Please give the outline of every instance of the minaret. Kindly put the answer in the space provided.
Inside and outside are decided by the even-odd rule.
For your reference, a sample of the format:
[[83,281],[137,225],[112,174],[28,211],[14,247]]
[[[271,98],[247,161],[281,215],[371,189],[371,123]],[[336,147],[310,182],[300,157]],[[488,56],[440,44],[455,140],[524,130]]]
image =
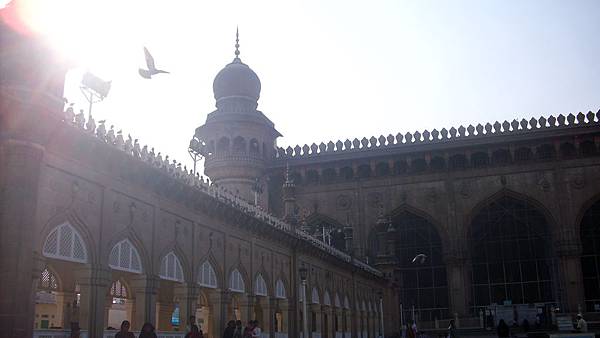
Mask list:
[[[256,73],[241,60],[239,46],[239,33],[236,32],[235,56],[232,62],[225,66],[216,76],[213,83],[213,89],[217,109],[208,115],[205,124],[196,129],[195,136],[202,145],[201,153],[205,158],[205,174],[216,184],[238,195],[249,202],[253,203],[261,187],[266,185],[263,179],[266,164],[275,154],[276,138],[282,135],[274,128],[273,123],[261,112],[257,110],[261,87],[261,83]],[[266,196],[258,196],[258,204],[267,209],[268,198]]]
[[297,218],[295,210],[296,206],[295,185],[293,180],[290,176],[290,172],[289,163],[286,163],[285,181],[282,188],[283,193],[284,211],[284,220],[295,226],[297,223]]

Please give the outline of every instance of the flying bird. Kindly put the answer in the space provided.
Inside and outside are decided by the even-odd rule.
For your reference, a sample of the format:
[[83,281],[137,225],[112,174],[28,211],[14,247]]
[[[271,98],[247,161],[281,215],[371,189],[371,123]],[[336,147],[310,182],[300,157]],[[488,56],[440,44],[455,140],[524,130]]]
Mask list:
[[424,263],[427,257],[425,254],[418,254],[413,258],[412,263],[415,264],[415,263],[422,264]]
[[146,64],[148,69],[145,69],[139,68],[139,73],[143,78],[147,79],[151,79],[152,76],[161,73],[166,73],[168,74],[169,72],[162,70],[156,68],[153,56],[150,53],[146,47],[144,47],[144,49]]

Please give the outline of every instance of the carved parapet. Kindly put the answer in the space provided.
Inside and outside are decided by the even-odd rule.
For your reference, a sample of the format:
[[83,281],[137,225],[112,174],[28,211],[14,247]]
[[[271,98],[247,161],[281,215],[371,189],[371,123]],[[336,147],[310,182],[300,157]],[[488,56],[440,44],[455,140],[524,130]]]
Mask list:
[[524,118],[520,120],[515,119],[511,122],[507,121],[473,125],[453,127],[449,129],[444,128],[439,131],[435,128],[431,131],[398,133],[395,137],[391,134],[386,137],[382,135],[378,137],[373,136],[360,139],[356,138],[352,141],[350,140],[322,143],[318,147],[314,142],[311,146],[307,145],[283,148],[279,148],[276,154],[276,158],[296,158],[321,155],[330,153],[349,152],[377,148],[399,147],[418,144],[451,142],[456,139],[475,138],[482,138],[510,134],[521,134],[533,132],[539,130],[555,129],[579,127],[598,124],[600,117],[600,111],[594,113],[590,111],[586,114],[582,113],[574,114],[544,117],[537,118],[532,117],[528,120]]

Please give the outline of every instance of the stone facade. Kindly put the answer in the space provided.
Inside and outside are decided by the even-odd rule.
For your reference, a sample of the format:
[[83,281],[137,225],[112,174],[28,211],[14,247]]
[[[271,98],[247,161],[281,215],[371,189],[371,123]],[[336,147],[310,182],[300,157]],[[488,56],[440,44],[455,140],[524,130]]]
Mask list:
[[[119,134],[106,130],[103,124],[63,110],[62,91],[66,67],[58,67],[58,60],[38,41],[3,26],[1,31],[3,51],[0,103],[0,329],[5,337],[32,337],[35,324],[38,329],[53,325],[57,331],[77,322],[85,337],[103,337],[124,318],[129,319],[135,332],[146,322],[153,323],[159,332],[175,331],[169,337],[183,336],[189,317],[195,314],[209,337],[221,337],[227,321],[256,319],[260,321],[264,337],[298,337],[301,330],[300,270],[307,269],[308,325],[312,337],[356,336],[375,337],[380,334],[380,300],[390,292],[381,272],[356,259],[313,238],[292,224],[281,220],[244,200],[249,196],[231,192],[183,170]],[[48,316],[49,303],[54,305],[53,322],[43,324],[35,315]],[[240,187],[250,188],[245,180]]]

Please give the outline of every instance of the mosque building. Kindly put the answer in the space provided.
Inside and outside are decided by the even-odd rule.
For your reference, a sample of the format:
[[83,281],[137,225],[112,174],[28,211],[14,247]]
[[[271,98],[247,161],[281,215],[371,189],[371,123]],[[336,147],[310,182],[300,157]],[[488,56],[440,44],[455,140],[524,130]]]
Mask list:
[[213,85],[216,107],[191,137],[190,150],[203,158],[208,180],[105,127],[104,123],[64,109],[62,97],[67,66],[38,40],[2,26],[1,32],[0,95],[0,331],[8,337],[62,337],[77,326],[84,337],[113,337],[122,320],[130,320],[135,332],[147,321],[155,325],[159,337],[183,337],[191,315],[209,338],[221,338],[228,320],[259,320],[263,338],[309,337],[314,338],[373,338],[398,334],[401,323],[416,321],[422,330],[444,330],[453,318],[461,328],[484,329],[488,315],[509,321],[540,318],[549,323],[557,312],[600,314],[600,113],[579,113],[473,125],[282,147],[281,134],[265,113],[257,110],[261,89],[260,77],[242,61],[237,46],[234,59],[216,75]]

